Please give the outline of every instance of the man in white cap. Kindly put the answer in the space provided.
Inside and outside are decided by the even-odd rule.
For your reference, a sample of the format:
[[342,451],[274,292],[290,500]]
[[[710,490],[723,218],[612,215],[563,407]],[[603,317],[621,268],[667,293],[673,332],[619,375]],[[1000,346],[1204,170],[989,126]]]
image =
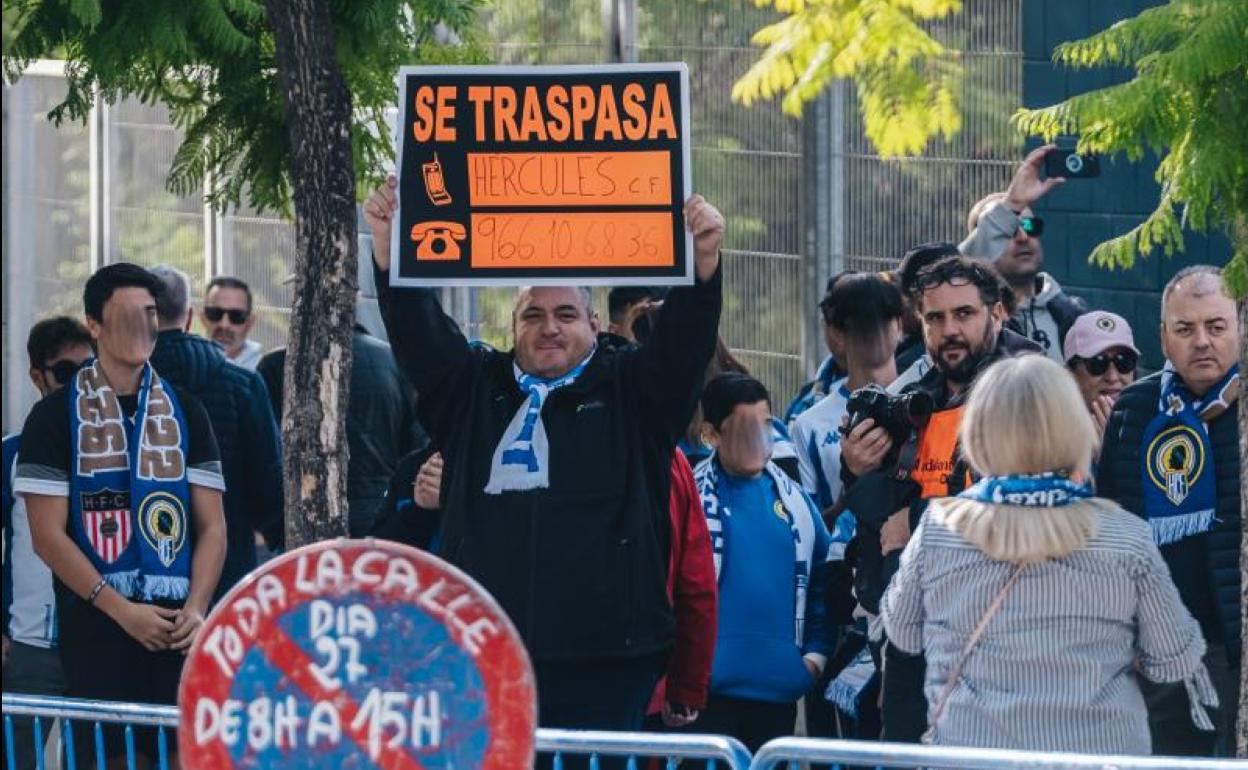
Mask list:
[[1062,347],[1067,365],[1074,376],[1099,433],[1103,434],[1114,404],[1122,390],[1134,382],[1140,353],[1134,342],[1132,330],[1125,319],[1113,313],[1099,310],[1086,313],[1078,317],[1067,332]]

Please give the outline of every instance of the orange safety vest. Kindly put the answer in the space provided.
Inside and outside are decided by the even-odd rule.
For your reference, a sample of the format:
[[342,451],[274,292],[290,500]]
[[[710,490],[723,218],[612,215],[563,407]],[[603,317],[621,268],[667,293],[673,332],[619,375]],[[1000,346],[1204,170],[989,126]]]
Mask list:
[[[921,498],[928,499],[949,496],[949,480],[954,470],[957,459],[957,446],[958,432],[965,405],[933,413],[927,426],[921,431],[914,467],[910,478],[921,486]],[[971,482],[968,473],[967,486]]]

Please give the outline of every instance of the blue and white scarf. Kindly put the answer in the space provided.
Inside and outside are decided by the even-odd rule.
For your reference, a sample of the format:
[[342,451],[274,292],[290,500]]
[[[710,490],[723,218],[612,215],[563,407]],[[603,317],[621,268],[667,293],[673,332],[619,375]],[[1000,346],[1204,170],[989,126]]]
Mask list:
[[500,494],[506,491],[523,491],[549,487],[549,443],[541,412],[545,402],[551,392],[575,382],[586,368],[596,350],[595,346],[576,367],[561,377],[546,379],[525,373],[513,361],[513,372],[518,385],[528,396],[504,432],[492,457],[490,476],[484,490],[488,494]]
[[[816,533],[813,517],[817,515],[798,486],[777,466],[769,460],[764,471],[775,485],[784,516],[792,531],[795,553],[795,641],[800,647],[804,639],[805,598],[813,563]],[[729,549],[725,520],[732,515],[731,507],[721,504],[721,470],[716,454],[712,454],[696,467],[694,475],[706,518],[711,539],[715,571],[718,582],[721,576],[723,560]]]
[[116,394],[94,359],[80,369],[67,388],[70,412],[70,534],[106,582],[125,597],[143,601],[185,599],[188,594],[192,562],[189,531],[188,434],[184,413],[175,395],[147,363],[144,367],[134,416],[127,419]]
[[824,693],[825,699],[836,706],[841,712],[854,719],[858,719],[863,702],[863,697],[869,686],[877,678],[877,671],[869,646],[865,645],[855,657],[828,685]]
[[960,493],[957,497],[986,503],[1032,507],[1061,507],[1095,496],[1090,482],[1079,483],[1062,474],[1046,473],[1034,475],[987,476]]
[[1166,545],[1210,530],[1214,519],[1216,494],[1212,447],[1206,423],[1231,407],[1238,394],[1238,364],[1234,367],[1200,399],[1190,393],[1171,364],[1167,362],[1162,372],[1158,413],[1145,428],[1141,450],[1145,513],[1158,545]]
[[804,385],[787,408],[784,416],[783,423],[788,426],[792,426],[797,417],[812,407],[832,391],[834,382],[839,379],[844,377],[844,372],[840,369],[833,355],[828,355],[819,366],[814,380]]

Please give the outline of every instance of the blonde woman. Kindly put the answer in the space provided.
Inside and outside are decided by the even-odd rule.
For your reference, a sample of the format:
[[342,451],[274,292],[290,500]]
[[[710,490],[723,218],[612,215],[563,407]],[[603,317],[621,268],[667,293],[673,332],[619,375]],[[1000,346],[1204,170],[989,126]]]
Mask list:
[[1201,660],[1206,647],[1198,625],[1184,607],[1145,522],[1107,500],[1095,498],[1085,481],[1097,435],[1071,374],[1043,356],[1025,356],[997,362],[980,377],[969,399],[959,435],[963,454],[981,480],[958,497],[935,500],[914,532],[880,607],[889,640],[903,651],[926,654],[929,742],[948,745],[1125,754],[1150,754],[1148,720],[1137,678],[1186,683],[1198,727],[1213,729],[1203,706],[1217,706],[1217,699]]

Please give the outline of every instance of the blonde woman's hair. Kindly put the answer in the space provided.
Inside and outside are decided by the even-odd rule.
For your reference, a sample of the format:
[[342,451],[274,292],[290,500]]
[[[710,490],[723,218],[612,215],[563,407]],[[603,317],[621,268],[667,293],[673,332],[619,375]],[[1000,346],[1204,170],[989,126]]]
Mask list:
[[[1064,367],[1042,355],[1027,355],[1000,361],[987,369],[975,382],[963,416],[959,435],[962,453],[974,471],[980,476],[1056,473],[1086,480],[1096,440],[1095,428],[1071,373]],[[1053,508],[998,505],[954,498],[934,502],[932,515],[994,559],[1012,562],[1030,562],[1065,556],[1083,546],[1094,535],[1097,512],[1114,508],[1110,503],[1094,500]]]
[[1025,355],[1004,359],[989,367],[974,383],[961,424],[960,439],[963,454],[973,470],[981,476],[1056,472],[1087,477],[1097,438],[1095,428],[1073,376],[1066,368],[1042,355]]

